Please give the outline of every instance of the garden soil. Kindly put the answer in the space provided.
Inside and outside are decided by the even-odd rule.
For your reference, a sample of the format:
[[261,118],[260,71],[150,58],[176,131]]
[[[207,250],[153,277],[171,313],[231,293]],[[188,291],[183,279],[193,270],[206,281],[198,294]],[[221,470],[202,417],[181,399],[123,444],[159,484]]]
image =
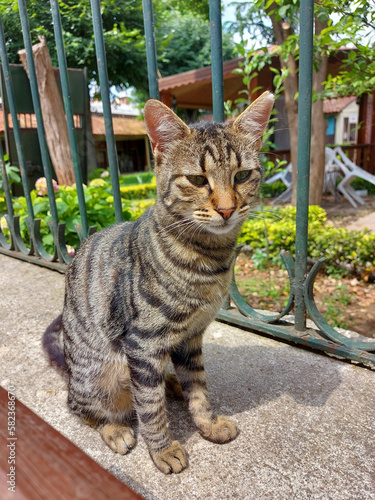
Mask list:
[[[353,330],[360,334],[371,338],[375,336],[375,284],[350,276],[334,278],[320,272],[315,282],[314,295],[318,309],[332,326]],[[246,296],[249,304],[255,308],[281,311],[287,300],[289,294],[287,272],[276,267],[271,267],[267,269],[256,269],[252,260],[245,254],[241,254],[237,260],[236,279],[241,292]],[[344,227],[350,230],[362,230],[367,229],[375,234],[375,196],[369,196],[365,198],[365,206],[357,208],[352,207],[347,201],[338,202],[330,195],[323,198],[322,207],[326,210],[329,223],[337,227]]]

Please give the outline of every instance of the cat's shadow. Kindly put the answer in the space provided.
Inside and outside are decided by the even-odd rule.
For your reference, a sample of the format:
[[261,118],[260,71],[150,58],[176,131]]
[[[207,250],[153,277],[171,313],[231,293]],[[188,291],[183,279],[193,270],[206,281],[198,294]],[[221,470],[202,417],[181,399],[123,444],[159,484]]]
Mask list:
[[[327,358],[326,360],[321,355],[301,350],[296,355],[296,349],[291,349],[283,345],[279,347],[241,345],[234,347],[230,347],[209,343],[204,346],[205,365],[207,373],[211,405],[215,413],[229,416],[250,411],[270,401],[276,400],[285,394],[291,397],[298,404],[308,406],[323,406],[333,392],[341,384],[340,365]],[[189,417],[186,402],[174,399],[168,401],[168,410],[171,434],[182,442],[186,441],[196,430]]]

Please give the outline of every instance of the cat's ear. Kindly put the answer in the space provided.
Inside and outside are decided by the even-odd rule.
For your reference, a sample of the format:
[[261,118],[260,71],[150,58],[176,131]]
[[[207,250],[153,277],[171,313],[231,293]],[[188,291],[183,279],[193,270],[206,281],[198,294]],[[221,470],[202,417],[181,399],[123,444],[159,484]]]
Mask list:
[[274,95],[270,92],[265,92],[258,98],[244,111],[237,117],[232,126],[238,132],[250,136],[260,149],[263,134],[268,124],[274,101]]
[[168,107],[159,101],[150,98],[145,104],[144,113],[146,128],[154,153],[159,152],[164,152],[170,143],[183,138],[191,133],[189,127]]

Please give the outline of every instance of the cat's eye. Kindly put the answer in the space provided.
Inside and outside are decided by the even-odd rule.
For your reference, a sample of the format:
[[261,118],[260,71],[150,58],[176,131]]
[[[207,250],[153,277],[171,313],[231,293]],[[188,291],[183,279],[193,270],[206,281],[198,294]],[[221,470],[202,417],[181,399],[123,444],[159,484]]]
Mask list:
[[236,183],[241,183],[249,179],[251,175],[252,171],[250,170],[242,170],[237,173],[234,178]]
[[203,186],[208,184],[208,181],[206,177],[202,175],[188,175],[187,178],[193,185],[199,186]]

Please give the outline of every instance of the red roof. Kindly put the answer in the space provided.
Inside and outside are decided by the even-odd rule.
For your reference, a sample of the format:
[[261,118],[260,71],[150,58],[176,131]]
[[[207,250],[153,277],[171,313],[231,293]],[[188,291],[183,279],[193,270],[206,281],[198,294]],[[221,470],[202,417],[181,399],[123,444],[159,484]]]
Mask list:
[[340,112],[351,103],[356,100],[356,96],[349,96],[345,97],[342,97],[330,99],[326,99],[323,103],[323,112],[326,114],[335,114]]
[[[114,132],[115,136],[143,137],[147,135],[144,121],[132,118],[128,118],[117,116],[113,116],[112,119]],[[93,133],[94,136],[105,136],[104,116],[92,113],[91,117]],[[19,114],[19,120],[21,129],[24,128],[29,128],[36,129],[37,125],[35,115],[25,114]],[[0,134],[4,132],[4,119],[3,110],[0,108]],[[9,128],[12,128],[12,119],[9,114]]]
[[[211,66],[207,66],[205,67],[176,74],[159,79],[158,83],[160,92],[173,89],[184,86],[191,85],[195,83],[206,81],[211,81]],[[227,61],[223,63],[223,73],[224,77],[233,76],[233,70],[239,68],[238,63],[244,61],[243,57]],[[267,48],[269,53],[276,55],[278,47],[276,44]],[[256,51],[253,53],[263,52],[263,50]]]

